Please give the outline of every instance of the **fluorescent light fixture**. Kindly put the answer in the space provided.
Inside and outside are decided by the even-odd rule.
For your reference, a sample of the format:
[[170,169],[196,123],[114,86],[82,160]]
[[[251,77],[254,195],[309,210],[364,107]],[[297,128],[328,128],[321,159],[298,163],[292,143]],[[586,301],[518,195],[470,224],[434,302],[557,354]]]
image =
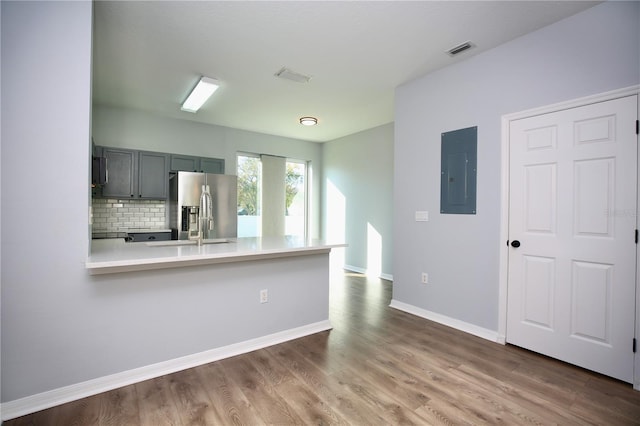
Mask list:
[[181,110],[189,112],[196,113],[208,99],[219,87],[219,81],[214,79],[203,76],[189,95],[182,105]]
[[313,126],[317,124],[317,119],[314,117],[302,117],[299,119],[300,123],[301,124],[307,126]]

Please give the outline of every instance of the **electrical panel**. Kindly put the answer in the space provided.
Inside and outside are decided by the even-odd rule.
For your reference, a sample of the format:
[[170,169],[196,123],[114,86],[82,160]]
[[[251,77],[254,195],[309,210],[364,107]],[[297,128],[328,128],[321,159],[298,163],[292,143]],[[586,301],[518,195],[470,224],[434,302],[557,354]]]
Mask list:
[[476,186],[477,164],[477,126],[463,129],[442,133],[441,142],[441,185],[440,212],[444,214],[476,214]]

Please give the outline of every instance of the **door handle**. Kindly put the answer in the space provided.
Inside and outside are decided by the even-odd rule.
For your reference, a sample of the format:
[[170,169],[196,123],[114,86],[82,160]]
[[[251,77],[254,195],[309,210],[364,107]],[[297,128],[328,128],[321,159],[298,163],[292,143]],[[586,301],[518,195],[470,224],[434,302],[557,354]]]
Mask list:
[[521,247],[519,246],[521,245],[520,242],[518,240],[515,240],[511,242],[511,246],[515,248]]

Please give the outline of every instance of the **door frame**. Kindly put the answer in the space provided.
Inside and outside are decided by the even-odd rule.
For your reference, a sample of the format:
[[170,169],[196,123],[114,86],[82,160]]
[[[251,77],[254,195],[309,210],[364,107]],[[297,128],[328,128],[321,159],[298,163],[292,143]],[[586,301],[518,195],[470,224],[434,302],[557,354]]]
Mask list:
[[[509,165],[510,153],[509,149],[510,139],[510,122],[516,120],[578,107],[634,95],[638,95],[638,111],[640,111],[640,84],[629,87],[589,96],[504,115],[501,119],[501,189],[499,256],[499,287],[498,320],[498,342],[506,345],[508,270],[509,251],[507,244],[509,237],[509,190],[510,178]],[[635,322],[636,338],[640,341],[640,286],[638,278],[640,274],[640,249],[636,257],[636,314]],[[640,391],[640,347],[634,355],[634,375],[633,388]],[[640,177],[640,148],[638,149],[638,167]],[[638,194],[636,194],[640,203],[640,178],[639,176]],[[636,227],[640,226],[636,215]],[[640,208],[636,205],[636,212],[640,212]]]

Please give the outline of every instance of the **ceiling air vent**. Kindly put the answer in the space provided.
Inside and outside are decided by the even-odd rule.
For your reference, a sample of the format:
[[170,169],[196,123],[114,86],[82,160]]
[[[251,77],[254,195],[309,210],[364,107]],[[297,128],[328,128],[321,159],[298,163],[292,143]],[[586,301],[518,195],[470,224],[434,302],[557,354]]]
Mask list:
[[300,83],[308,83],[313,77],[302,74],[293,71],[285,67],[284,67],[274,74],[275,76],[280,78],[289,80]]
[[472,43],[467,41],[467,42],[463,43],[452,48],[447,51],[447,52],[450,56],[454,56],[467,50],[475,46]]

